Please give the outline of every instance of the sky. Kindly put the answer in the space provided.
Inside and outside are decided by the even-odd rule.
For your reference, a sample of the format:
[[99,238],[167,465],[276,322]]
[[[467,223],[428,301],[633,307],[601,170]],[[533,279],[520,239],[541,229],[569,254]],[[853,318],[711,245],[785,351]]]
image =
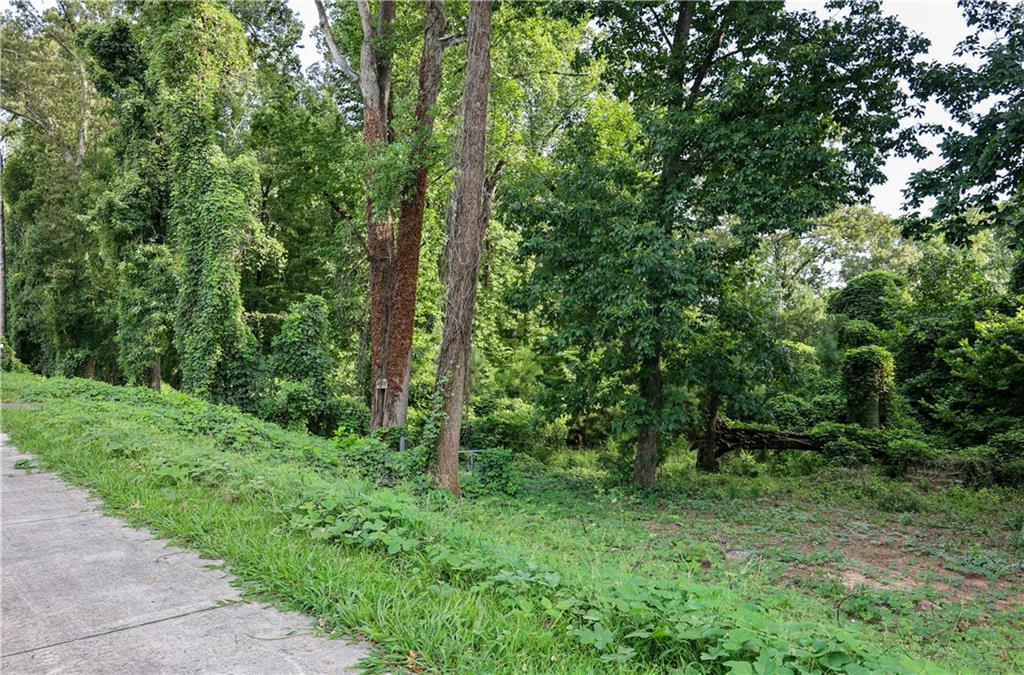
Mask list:
[[[954,0],[883,0],[883,11],[896,16],[907,26],[930,40],[931,46],[926,58],[946,62],[955,60],[954,47],[967,35],[967,26]],[[938,162],[933,158],[920,161],[911,158],[891,157],[884,166],[887,182],[872,189],[872,204],[879,210],[890,215],[902,213],[903,198],[901,192],[911,174],[921,168],[931,168]],[[313,0],[289,0],[290,6],[295,10],[305,27],[305,36],[299,52],[305,68],[321,59],[312,36],[312,29],[316,27],[318,20],[316,7]],[[926,104],[924,117],[919,121],[934,124],[950,124],[951,120],[940,105],[932,102]],[[794,8],[811,9],[825,13],[825,3],[806,0],[790,0],[788,4]],[[935,140],[925,139],[925,144],[934,150]]]

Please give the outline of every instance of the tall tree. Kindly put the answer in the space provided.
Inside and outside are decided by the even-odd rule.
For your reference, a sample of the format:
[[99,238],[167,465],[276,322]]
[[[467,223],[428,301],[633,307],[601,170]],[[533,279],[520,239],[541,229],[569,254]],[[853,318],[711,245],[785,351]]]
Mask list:
[[5,238],[8,305],[6,333],[14,349],[37,371],[65,375],[117,378],[110,306],[112,284],[95,251],[97,238],[80,216],[90,209],[96,181],[104,181],[106,168],[100,142],[107,126],[101,113],[103,106],[88,77],[88,56],[78,47],[77,37],[83,26],[109,17],[110,3],[69,1],[40,11],[28,2],[16,2],[3,13],[0,40],[3,46],[3,76],[0,80],[0,107],[5,113],[4,125],[8,151],[4,175],[6,211]]
[[[686,339],[693,327],[692,312],[716,296],[726,268],[749,254],[760,235],[787,228],[802,228],[838,204],[864,198],[870,185],[882,179],[879,160],[892,150],[910,150],[912,136],[899,130],[900,119],[915,109],[897,83],[914,72],[913,56],[925,46],[895,19],[883,16],[877,2],[832,3],[844,10],[824,19],[774,3],[664,2],[639,5],[599,2],[576,4],[559,11],[580,11],[599,28],[591,53],[607,61],[606,77],[620,100],[630,101],[641,134],[616,141],[603,133],[607,111],[597,111],[575,137],[559,176],[534,203],[523,204],[524,222],[540,226],[528,248],[540,256],[533,282],[540,300],[562,320],[562,339],[589,357],[581,360],[621,381],[637,443],[633,480],[644,488],[654,483],[661,436],[678,431],[688,414],[675,398],[687,382]],[[612,198],[579,200],[594,187]]]
[[919,171],[912,176],[905,192],[910,207],[920,209],[930,197],[935,200],[929,214],[908,219],[908,231],[917,234],[928,234],[935,226],[953,243],[962,244],[973,234],[987,227],[1005,227],[1012,233],[1019,253],[1013,281],[1017,293],[1024,293],[1024,121],[1024,5],[990,0],[961,0],[959,4],[971,32],[956,48],[957,55],[972,59],[977,65],[957,63],[928,65],[912,82],[922,97],[934,97],[948,110],[958,127],[930,128],[942,135],[938,150],[942,160],[936,168]]
[[[434,123],[434,106],[440,90],[442,57],[445,48],[458,38],[444,35],[447,25],[443,0],[428,0],[425,7],[422,52],[419,64],[419,87],[409,139],[408,178],[397,187],[400,197],[396,232],[394,215],[372,169],[368,174],[368,194],[366,202],[367,237],[366,246],[370,269],[370,330],[372,391],[371,428],[403,426],[407,417],[411,354],[423,220],[428,182],[430,141]],[[362,34],[358,74],[337,43],[326,8],[321,0],[316,0],[321,25],[333,62],[359,90],[363,109],[363,138],[370,158],[383,156],[387,145],[395,140],[392,87],[394,66],[392,37],[396,15],[396,3],[392,0],[380,0],[375,19],[368,0],[356,0]]]
[[441,428],[437,443],[436,476],[438,485],[460,495],[458,456],[461,423],[468,382],[471,339],[475,313],[481,242],[490,214],[490,191],[487,184],[485,151],[486,147],[488,102],[490,89],[491,0],[476,0],[471,3],[468,24],[468,50],[463,99],[463,115],[459,155],[459,172],[455,185],[454,210],[446,250],[447,256],[445,313],[437,373],[437,386],[440,392]]
[[94,26],[83,32],[80,40],[94,59],[93,78],[99,92],[111,101],[110,111],[116,125],[109,143],[117,156],[119,172],[99,199],[89,218],[99,234],[101,252],[116,280],[116,296],[118,363],[127,381],[132,384],[147,382],[151,388],[160,391],[163,365],[172,345],[176,281],[165,213],[168,206],[167,164],[153,82],[148,79],[144,50],[127,19],[119,17],[107,24]]
[[230,160],[218,142],[219,134],[243,88],[251,61],[240,22],[223,7],[209,0],[146,5],[145,11],[154,35],[150,66],[158,80],[158,95],[167,136],[170,173],[169,217],[180,274],[175,335],[181,366],[183,388],[211,400],[253,408],[252,381],[256,376],[256,341],[244,318],[240,290],[240,259],[247,240],[260,238],[259,224],[251,209],[258,189],[253,159],[245,154]]

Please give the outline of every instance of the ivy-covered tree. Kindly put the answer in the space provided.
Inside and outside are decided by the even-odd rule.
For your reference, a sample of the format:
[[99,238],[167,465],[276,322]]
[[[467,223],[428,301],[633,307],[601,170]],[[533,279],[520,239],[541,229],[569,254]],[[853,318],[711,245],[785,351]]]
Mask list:
[[176,271],[170,247],[166,211],[168,206],[167,163],[153,83],[147,76],[147,65],[144,50],[127,18],[119,17],[107,24],[94,26],[83,32],[80,40],[93,58],[93,79],[99,92],[111,101],[110,111],[116,123],[109,144],[115,154],[118,174],[98,200],[89,218],[99,235],[101,252],[115,279],[118,363],[127,381],[134,385],[144,381],[159,392],[161,386],[163,365],[172,345],[176,286]]
[[252,156],[243,154],[230,160],[217,141],[242,93],[251,64],[243,30],[237,19],[218,3],[204,0],[146,5],[145,10],[152,42],[150,67],[158,83],[158,96],[167,140],[170,175],[169,221],[180,271],[175,336],[184,389],[214,401],[233,403],[249,410],[254,407],[253,389],[258,367],[257,343],[245,320],[240,289],[243,248],[265,237],[252,211],[258,191],[257,173]]

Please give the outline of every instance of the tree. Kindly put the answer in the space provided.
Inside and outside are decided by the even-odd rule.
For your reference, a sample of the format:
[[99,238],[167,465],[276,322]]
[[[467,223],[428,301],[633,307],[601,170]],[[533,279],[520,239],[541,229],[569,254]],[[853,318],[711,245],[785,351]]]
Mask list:
[[258,189],[253,158],[245,154],[230,160],[218,142],[218,134],[244,86],[244,79],[251,63],[242,29],[237,19],[218,4],[205,0],[146,6],[147,20],[154,33],[150,67],[158,81],[158,94],[167,141],[170,172],[169,218],[180,274],[175,335],[181,366],[183,388],[213,401],[233,403],[249,410],[255,406],[252,397],[258,357],[255,338],[244,319],[240,289],[242,249],[249,240],[258,241],[263,235],[251,209]]
[[110,14],[106,3],[64,2],[39,13],[30,3],[19,2],[3,13],[0,41],[3,45],[4,63],[0,95],[7,155],[4,170],[6,288],[8,301],[5,331],[11,347],[35,370],[52,374],[112,378],[118,377],[112,328],[113,320],[111,281],[98,256],[89,255],[96,250],[96,237],[79,216],[91,209],[96,184],[105,180],[108,169],[100,142],[107,126],[100,113],[103,106],[88,77],[88,55],[78,48],[77,36],[88,22],[103,20]]
[[[434,122],[434,106],[440,89],[442,56],[446,47],[457,40],[444,34],[447,26],[443,0],[430,0],[426,3],[423,27],[424,43],[419,65],[419,88],[408,143],[408,171],[397,185],[388,183],[389,174],[380,160],[389,158],[389,145],[402,152],[402,146],[394,144],[397,131],[393,123],[394,46],[392,41],[396,16],[396,3],[392,0],[380,0],[376,19],[367,0],[356,0],[362,34],[358,74],[337,43],[326,8],[321,0],[316,0],[320,23],[334,65],[359,89],[363,110],[363,135],[370,161],[366,207],[367,234],[366,245],[370,269],[369,289],[372,395],[371,428],[402,426],[406,422],[409,393],[410,360],[416,303],[416,294],[425,201],[428,184],[430,143]],[[397,232],[387,196],[391,190],[399,194]]]
[[470,4],[468,27],[468,50],[463,101],[464,112],[459,153],[459,169],[454,198],[454,212],[446,248],[447,257],[445,315],[437,372],[437,386],[440,392],[441,428],[438,438],[436,474],[438,485],[460,495],[458,456],[461,423],[469,376],[470,350],[475,313],[481,242],[490,214],[489,190],[486,184],[486,147],[487,115],[490,84],[491,0],[478,0]]
[[[654,483],[660,436],[675,432],[682,420],[672,392],[686,383],[685,370],[675,364],[693,326],[693,312],[717,294],[723,270],[749,253],[758,237],[781,229],[800,229],[838,205],[864,198],[870,185],[881,180],[880,159],[890,152],[913,150],[912,137],[898,125],[915,107],[897,83],[914,72],[913,58],[925,45],[871,1],[838,5],[830,19],[787,9],[780,3],[656,3],[640,6],[598,2],[572,5],[599,28],[590,53],[607,61],[606,78],[619,99],[630,101],[641,133],[605,133],[591,117],[570,143],[574,148],[558,162],[559,178],[551,177],[521,216],[534,233],[528,249],[538,257],[533,284],[540,289],[535,297],[555,310],[564,342],[595,358],[581,361],[600,366],[632,391],[628,411],[638,439],[633,481],[643,488]],[[734,235],[719,242],[714,235],[724,230]]]
[[[911,234],[924,235],[936,227],[954,244],[964,244],[971,235],[990,227],[1006,228],[1013,233],[1018,252],[1024,246],[1024,137],[1021,114],[1024,107],[1024,6],[990,0],[961,0],[959,4],[969,27],[974,31],[955,48],[957,55],[977,61],[976,67],[961,63],[929,64],[913,82],[921,97],[934,97],[948,110],[958,127],[927,127],[929,131],[941,134],[939,167],[914,173],[904,193],[911,208],[920,209],[928,198],[935,200],[929,215],[916,214],[907,220],[906,227]],[[1014,278],[1017,292],[1024,292],[1024,254],[1018,253]]]
[[99,92],[111,101],[110,112],[115,121],[115,130],[109,143],[118,158],[119,172],[88,217],[99,233],[100,250],[115,279],[118,364],[130,385],[146,380],[150,387],[160,391],[163,363],[172,346],[176,277],[165,214],[168,207],[167,162],[154,89],[148,78],[144,51],[127,19],[119,17],[107,24],[90,27],[79,38],[93,59],[93,79]]

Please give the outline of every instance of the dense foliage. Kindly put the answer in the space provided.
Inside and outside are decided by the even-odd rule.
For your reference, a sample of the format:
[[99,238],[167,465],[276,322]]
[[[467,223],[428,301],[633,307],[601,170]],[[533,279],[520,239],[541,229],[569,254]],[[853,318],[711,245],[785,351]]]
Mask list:
[[[481,463],[466,492],[514,494],[519,481],[510,464],[596,451],[608,476],[650,491],[661,467],[680,457],[706,471],[757,471],[811,453],[824,463],[869,465],[899,476],[913,469],[945,471],[970,484],[1020,485],[1024,420],[1024,213],[1020,196],[1023,10],[987,0],[961,2],[970,34],[959,49],[971,65],[924,63],[927,42],[871,0],[831,2],[827,11],[808,11],[779,2],[506,2],[494,7],[488,86],[465,87],[467,3],[326,3],[317,37],[323,61],[303,70],[297,54],[304,30],[288,3],[208,0],[149,3],[74,0],[43,9],[18,1],[3,13],[3,367],[186,392],[337,443],[354,464],[391,485],[422,477],[447,421],[436,396],[448,382],[437,368],[443,327],[456,304],[466,318],[460,357],[467,400],[456,444]],[[939,165],[916,174],[907,186],[908,206],[932,210],[895,220],[865,204],[888,156],[928,154],[918,138],[939,133]],[[461,147],[475,147],[474,228],[458,219]],[[455,122],[475,104],[464,91],[483,91],[488,116],[483,150]],[[932,98],[951,111],[958,128],[919,128],[910,123]],[[390,98],[371,110],[368,73]]]

